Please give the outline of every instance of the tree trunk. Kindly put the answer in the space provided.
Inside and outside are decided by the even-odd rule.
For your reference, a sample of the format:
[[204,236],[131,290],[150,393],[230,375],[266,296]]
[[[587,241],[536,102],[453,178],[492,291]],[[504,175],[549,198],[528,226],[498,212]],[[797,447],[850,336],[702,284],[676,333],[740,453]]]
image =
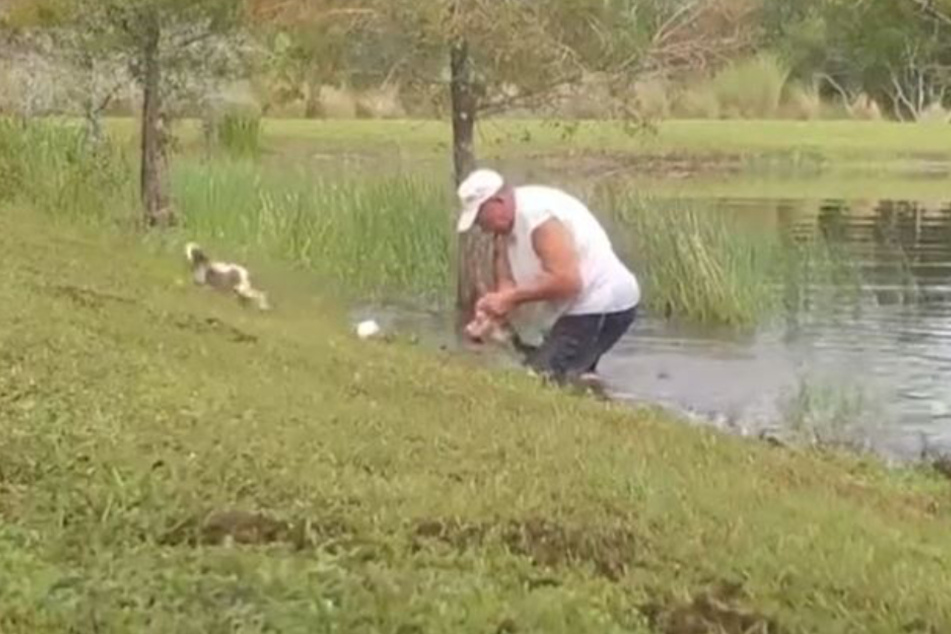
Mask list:
[[142,51],[143,79],[143,102],[141,140],[141,172],[140,185],[146,225],[151,226],[166,226],[172,223],[173,218],[163,190],[164,184],[163,178],[165,145],[162,127],[160,86],[161,82],[161,72],[159,56],[160,28],[157,15],[153,14],[149,16]]
[[460,183],[475,167],[474,144],[474,131],[476,112],[475,96],[473,91],[471,62],[467,44],[464,40],[455,44],[451,50],[451,86],[454,170],[456,183]]
[[[100,113],[101,113],[95,92],[91,89],[83,96],[82,107],[85,126],[85,139],[87,146],[96,151],[102,147],[103,135]],[[95,62],[92,55],[83,52],[79,64],[89,81],[94,84],[96,77]]]
[[[467,43],[463,39],[451,47],[451,93],[453,136],[453,154],[455,181],[457,185],[475,168],[474,139],[474,130],[476,118],[476,97],[474,91],[471,63]],[[460,235],[457,254],[457,314],[459,323],[464,324],[472,318],[475,304],[481,294],[492,287],[492,239],[477,229],[467,233]]]

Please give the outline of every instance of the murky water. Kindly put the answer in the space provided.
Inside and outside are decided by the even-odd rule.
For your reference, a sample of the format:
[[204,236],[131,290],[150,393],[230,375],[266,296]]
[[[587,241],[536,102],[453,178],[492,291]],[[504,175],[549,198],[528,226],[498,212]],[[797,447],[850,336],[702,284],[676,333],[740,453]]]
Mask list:
[[766,229],[799,233],[820,232],[836,242],[840,251],[861,269],[863,285],[861,294],[842,293],[835,304],[791,315],[782,323],[746,338],[675,328],[655,319],[644,319],[602,364],[605,377],[616,395],[664,403],[694,412],[709,421],[749,433],[778,428],[780,432],[798,429],[826,441],[842,441],[898,458],[951,450],[951,204],[928,205],[907,201],[801,201],[718,199],[709,201],[712,213],[726,210],[747,215]]
[[[763,230],[803,234],[822,232],[862,271],[862,292],[841,294],[834,303],[784,316],[777,324],[744,336],[728,330],[684,327],[645,312],[628,335],[603,360],[600,369],[610,392],[618,398],[657,403],[684,413],[701,424],[711,424],[745,434],[767,433],[848,444],[898,459],[918,458],[924,453],[951,453],[951,204],[885,200],[789,200],[742,198],[711,198],[701,202],[712,213],[728,213]],[[402,312],[403,325],[429,334],[429,342],[452,345],[444,317]]]

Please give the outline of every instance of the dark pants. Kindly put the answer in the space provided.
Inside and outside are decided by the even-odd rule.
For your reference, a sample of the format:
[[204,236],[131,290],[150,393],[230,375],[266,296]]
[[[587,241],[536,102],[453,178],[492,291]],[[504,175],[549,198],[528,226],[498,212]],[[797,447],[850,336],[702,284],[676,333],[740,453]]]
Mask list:
[[576,378],[583,374],[596,372],[598,363],[603,355],[614,346],[628,330],[635,320],[636,308],[623,311],[603,314],[565,315],[556,321],[540,346],[536,347],[521,346],[526,364],[536,372],[559,383]]

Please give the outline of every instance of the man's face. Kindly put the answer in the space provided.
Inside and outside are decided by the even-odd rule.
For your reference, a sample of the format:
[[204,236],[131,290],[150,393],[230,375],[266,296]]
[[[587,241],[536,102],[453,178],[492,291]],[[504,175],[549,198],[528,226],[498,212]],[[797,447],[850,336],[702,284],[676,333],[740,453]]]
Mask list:
[[500,194],[489,199],[481,206],[476,222],[483,231],[497,235],[509,233],[512,228],[514,218],[512,206],[505,196]]

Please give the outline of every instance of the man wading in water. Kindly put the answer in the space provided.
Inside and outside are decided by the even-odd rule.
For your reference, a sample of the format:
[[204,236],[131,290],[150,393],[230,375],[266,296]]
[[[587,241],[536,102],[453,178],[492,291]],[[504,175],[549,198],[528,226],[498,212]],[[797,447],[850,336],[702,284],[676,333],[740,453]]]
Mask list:
[[517,308],[536,302],[556,320],[540,345],[527,354],[526,363],[534,371],[559,383],[569,380],[589,380],[595,377],[599,360],[632,325],[640,298],[640,288],[636,277],[618,258],[604,229],[581,201],[558,189],[542,186],[510,186],[496,171],[482,169],[472,172],[460,185],[457,192],[462,204],[457,226],[460,233],[468,231],[475,225],[494,236],[495,289],[479,299],[475,308],[499,320],[507,320]]

